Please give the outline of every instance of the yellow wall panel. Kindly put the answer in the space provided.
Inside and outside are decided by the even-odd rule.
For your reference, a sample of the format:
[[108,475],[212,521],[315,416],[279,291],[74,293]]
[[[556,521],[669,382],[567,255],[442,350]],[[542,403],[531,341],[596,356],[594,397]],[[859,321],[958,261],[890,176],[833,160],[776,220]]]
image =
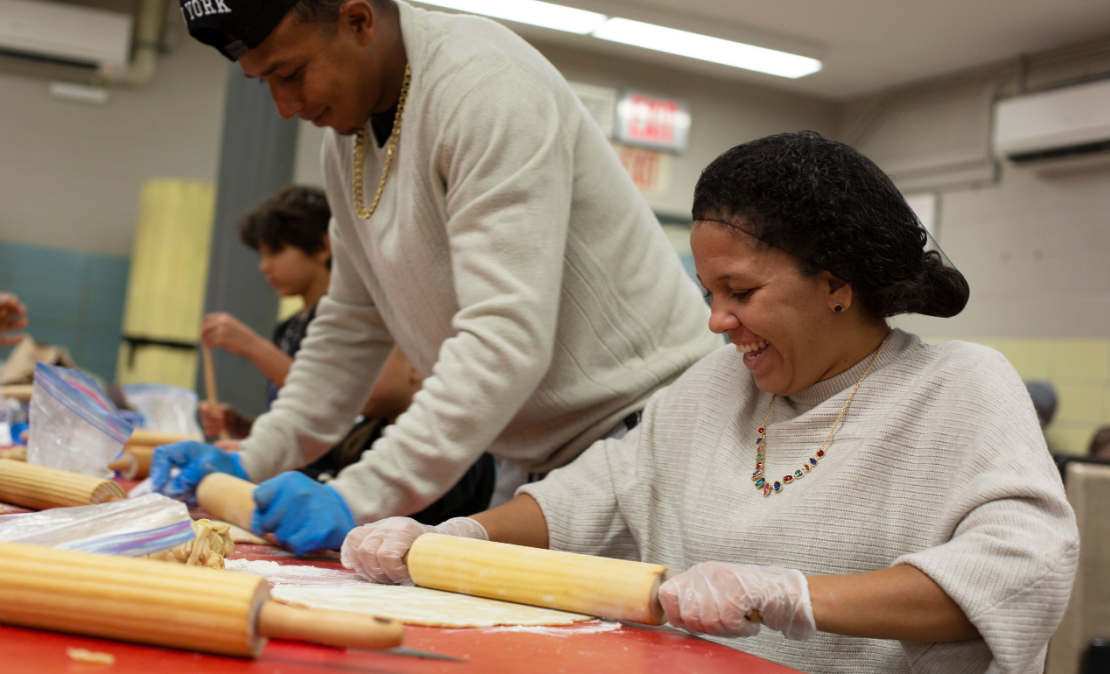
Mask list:
[[[157,179],[144,185],[131,265],[123,326],[126,335],[179,342],[196,343],[204,302],[215,201],[215,187],[208,183]],[[141,347],[132,359],[125,344],[120,355],[117,379],[122,383],[152,382],[173,384],[191,389],[195,387],[196,352],[153,346]]]
[[1110,378],[1110,340],[1101,340],[1088,339],[1084,340],[1061,340],[1051,352],[1053,377],[1081,380],[1102,380]]
[[284,321],[300,311],[304,308],[304,302],[302,297],[298,296],[292,297],[281,297],[279,302],[278,321]]

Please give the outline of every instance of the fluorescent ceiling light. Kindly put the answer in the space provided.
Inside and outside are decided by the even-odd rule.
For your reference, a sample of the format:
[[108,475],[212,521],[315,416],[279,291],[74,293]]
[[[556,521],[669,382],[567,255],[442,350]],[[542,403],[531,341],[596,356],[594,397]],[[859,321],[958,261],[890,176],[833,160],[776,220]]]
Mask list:
[[537,26],[584,35],[592,32],[606,21],[606,15],[563,6],[538,0],[418,0],[422,3]]
[[819,60],[779,51],[646,23],[620,18],[611,18],[592,33],[595,37],[606,40],[745,69],[793,79],[819,71],[823,65]]

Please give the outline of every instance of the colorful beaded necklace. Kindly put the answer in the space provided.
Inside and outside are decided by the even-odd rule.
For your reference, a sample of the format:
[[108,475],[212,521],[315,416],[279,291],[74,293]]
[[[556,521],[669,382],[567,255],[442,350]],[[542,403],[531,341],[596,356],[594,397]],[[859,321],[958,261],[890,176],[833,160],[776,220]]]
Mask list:
[[766,427],[777,394],[773,394],[762,424],[758,429],[759,437],[756,442],[757,448],[755,470],[751,478],[757,490],[761,490],[764,497],[782,491],[785,485],[802,478],[814,468],[825,455],[825,449],[842,420],[860,386],[872,368],[892,333],[888,333],[882,342],[850,394],[827,436],[816,453],[805,462],[800,469],[784,476],[781,481],[769,482],[764,474]]

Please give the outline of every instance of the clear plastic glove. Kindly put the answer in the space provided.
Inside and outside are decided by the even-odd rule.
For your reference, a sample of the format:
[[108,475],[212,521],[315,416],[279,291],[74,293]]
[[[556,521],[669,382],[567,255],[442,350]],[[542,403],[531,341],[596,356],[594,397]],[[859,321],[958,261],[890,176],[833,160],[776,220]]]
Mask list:
[[475,520],[467,517],[454,518],[436,526],[424,525],[410,518],[400,517],[391,517],[375,523],[364,525],[351,531],[343,542],[341,553],[341,560],[344,567],[354,570],[371,582],[382,584],[412,584],[404,559],[412,545],[418,537],[426,533],[434,533],[489,541],[489,537],[483,526]]
[[[209,474],[216,472],[226,473],[245,480],[250,479],[237,454],[226,452],[213,446],[196,441],[184,441],[156,448],[151,459],[150,478],[153,491],[181,500],[192,501],[197,484]],[[182,469],[174,478],[170,473],[174,467]]]
[[800,571],[780,567],[731,564],[711,561],[699,564],[665,582],[659,590],[659,598],[670,623],[676,627],[717,636],[754,636],[759,633],[760,624],[747,619],[753,610],[759,610],[761,624],[781,632],[789,639],[802,640],[810,638],[816,631],[806,577]]
[[278,542],[298,555],[320,550],[333,550],[338,548],[355,525],[353,515],[343,499],[336,490],[298,472],[287,472],[260,484],[254,491],[256,507],[252,520],[252,529],[259,535],[273,533]]

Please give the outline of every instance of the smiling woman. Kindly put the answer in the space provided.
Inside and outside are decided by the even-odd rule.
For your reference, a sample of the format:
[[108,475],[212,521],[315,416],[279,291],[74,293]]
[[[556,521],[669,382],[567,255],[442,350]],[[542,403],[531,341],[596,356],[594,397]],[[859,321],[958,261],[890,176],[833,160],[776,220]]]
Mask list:
[[[948,317],[959,312],[969,298],[966,281],[926,247],[926,234],[887,176],[852,148],[808,132],[767,137],[728,151],[706,168],[697,187],[691,244],[699,277],[712,300],[711,328],[734,342],[705,358],[650,401],[640,426],[622,440],[600,440],[575,462],[520,490],[514,500],[453,527],[477,538],[664,564],[679,573],[661,587],[659,597],[670,623],[807,672],[1040,672],[1047,643],[1067,604],[1078,552],[1075,521],[1020,377],[999,353],[959,341],[932,346],[886,324],[887,317],[909,311]],[[344,544],[344,560],[359,570],[390,567],[389,581],[402,580],[411,527],[397,517],[353,531]]]
[[927,234],[893,183],[875,164],[849,148],[809,132],[769,137],[739,146],[723,154],[705,170],[695,190],[691,241],[700,279],[713,308],[710,328],[727,335],[742,353],[761,390],[787,395],[844,371],[875,350],[889,331],[885,318],[909,312],[949,318],[959,313],[968,302],[969,286],[958,270],[945,266],[938,251],[925,251]]

